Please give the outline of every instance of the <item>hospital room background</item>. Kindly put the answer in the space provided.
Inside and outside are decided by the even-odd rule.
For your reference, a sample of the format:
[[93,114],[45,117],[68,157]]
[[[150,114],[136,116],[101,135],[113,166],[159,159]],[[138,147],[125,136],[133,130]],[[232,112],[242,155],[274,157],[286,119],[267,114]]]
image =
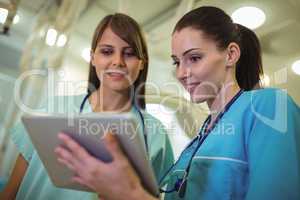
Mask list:
[[0,190],[7,180],[14,164],[17,154],[14,144],[10,141],[9,132],[10,128],[19,120],[23,113],[36,109],[43,109],[41,105],[51,96],[81,94],[86,92],[90,46],[93,31],[100,19],[108,14],[118,12],[126,13],[138,21],[142,27],[145,34],[148,45],[150,57],[150,63],[146,88],[146,109],[163,123],[167,130],[173,146],[175,157],[178,157],[180,152],[191,138],[196,134],[202,122],[208,114],[208,107],[204,104],[197,105],[190,102],[189,96],[176,79],[174,74],[175,70],[170,57],[171,53],[170,39],[174,23],[185,13],[194,8],[204,5],[208,5],[220,7],[230,14],[235,22],[240,23],[254,30],[258,36],[262,46],[264,73],[262,80],[264,87],[278,87],[287,91],[294,99],[299,106],[300,102],[300,94],[299,90],[300,82],[300,0],[246,0],[120,0],[0,0],[0,185]]

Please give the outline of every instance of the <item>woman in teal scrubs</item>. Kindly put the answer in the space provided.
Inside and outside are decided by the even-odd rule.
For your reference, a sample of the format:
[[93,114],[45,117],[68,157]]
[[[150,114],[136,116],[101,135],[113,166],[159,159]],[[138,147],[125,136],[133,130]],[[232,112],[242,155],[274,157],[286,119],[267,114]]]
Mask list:
[[[201,7],[191,11],[183,16],[176,25],[172,37],[172,57],[176,70],[176,77],[190,94],[193,102],[197,103],[206,102],[210,110],[210,114],[197,135],[182,153],[180,157],[161,180],[161,191],[166,193],[164,198],[168,200],[185,199],[191,200],[200,199],[210,200],[239,199],[255,200],[262,199],[300,199],[300,109],[286,92],[276,89],[263,89],[260,85],[260,77],[262,73],[261,49],[258,39],[254,32],[243,26],[233,23],[230,17],[222,10],[214,7]],[[85,150],[67,136],[62,134],[60,138],[71,151],[67,151],[60,147],[56,149],[59,160],[73,170],[76,175],[73,180],[89,187],[96,191],[105,200],[120,199],[156,199],[143,189],[139,179],[120,149],[116,140],[112,135],[108,135],[106,139],[108,147],[115,158],[111,164],[105,164],[88,155]],[[84,163],[85,171],[79,163]]]
[[[151,161],[156,177],[161,178],[162,176],[173,163],[173,155],[169,139],[165,130],[159,121],[145,111],[145,85],[148,68],[148,54],[146,44],[139,26],[136,21],[124,14],[107,15],[99,24],[95,31],[92,43],[91,57],[89,77],[88,95],[70,96],[58,97],[54,99],[54,104],[55,112],[71,113],[80,113],[103,112],[130,112],[137,117],[141,125],[144,125],[146,136],[140,135],[141,139],[145,141],[145,148],[148,149],[149,159]],[[74,200],[85,199],[94,199],[98,197],[95,193],[91,193],[65,189],[55,187],[52,183],[37,153],[32,145],[22,124],[20,123],[13,129],[11,137],[16,144],[17,148],[20,153],[14,169],[11,178],[0,199],[39,200],[62,199],[60,200],[70,199]],[[84,103],[80,105],[84,98]],[[139,132],[143,133],[143,129]]]

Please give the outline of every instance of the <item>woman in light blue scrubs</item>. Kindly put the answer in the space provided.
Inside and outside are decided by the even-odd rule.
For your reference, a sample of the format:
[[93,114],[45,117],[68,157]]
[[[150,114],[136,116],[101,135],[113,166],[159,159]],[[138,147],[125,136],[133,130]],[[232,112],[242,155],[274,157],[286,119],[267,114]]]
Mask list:
[[[162,176],[173,163],[173,155],[169,139],[165,130],[160,122],[145,111],[145,85],[148,68],[148,54],[146,44],[139,26],[136,21],[124,14],[107,15],[99,24],[96,29],[94,35],[91,48],[91,57],[89,79],[88,95],[70,96],[58,97],[54,99],[54,104],[55,112],[72,113],[80,113],[103,112],[107,111],[112,112],[131,112],[139,121],[141,125],[145,129],[139,132],[147,135],[139,135],[144,142],[157,179],[161,178]],[[55,187],[52,183],[37,153],[28,137],[23,125],[21,123],[14,127],[11,136],[17,147],[20,153],[14,169],[11,178],[0,199],[39,200],[65,200],[98,199],[97,194],[66,189]]]
[[[197,103],[206,102],[210,110],[210,114],[197,135],[182,153],[180,157],[161,180],[161,191],[166,193],[164,199],[170,200],[183,199],[191,200],[200,199],[208,200],[241,199],[254,200],[279,199],[300,199],[300,109],[286,92],[278,89],[263,89],[260,85],[260,77],[263,73],[260,44],[258,39],[254,32],[243,26],[233,23],[230,17],[222,10],[214,7],[201,7],[191,11],[183,16],[176,25],[172,37],[172,56],[176,70],[176,77],[190,94],[193,102]],[[59,137],[71,150],[70,152],[60,147],[56,149],[59,159],[76,173],[74,181],[90,187],[106,200],[119,199],[146,199],[156,199],[145,191],[141,185],[139,179],[120,149],[114,137],[107,135],[107,145],[114,157],[114,162],[108,165],[101,162],[88,155],[81,147],[65,135]],[[87,171],[81,170],[79,163],[85,163]]]

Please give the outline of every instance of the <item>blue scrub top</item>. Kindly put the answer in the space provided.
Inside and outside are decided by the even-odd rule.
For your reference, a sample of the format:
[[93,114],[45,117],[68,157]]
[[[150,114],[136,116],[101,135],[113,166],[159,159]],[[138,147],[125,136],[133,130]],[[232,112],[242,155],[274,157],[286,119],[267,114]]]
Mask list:
[[[63,200],[70,199],[75,200],[98,199],[97,195],[94,193],[59,188],[53,185],[41,161],[30,140],[22,123],[18,123],[11,131],[11,137],[21,155],[23,156],[28,163],[28,168],[17,193],[16,200]],[[156,119],[146,112],[143,112],[143,114],[147,136],[149,153],[149,157],[157,179],[159,180],[161,177],[173,163],[173,154],[170,142],[166,131],[163,125]],[[78,96],[68,96],[56,97],[48,102],[46,108],[53,108],[53,110],[44,110],[45,112],[64,113],[79,113],[79,108],[84,96],[80,95]],[[90,113],[92,110],[89,103],[87,101],[82,113]],[[131,108],[131,112],[140,120],[140,116],[135,108]],[[143,135],[140,139],[144,140]],[[142,129],[142,125],[138,127]],[[143,133],[142,130],[139,132]]]
[[[190,171],[187,178],[187,186],[185,196],[180,199],[177,192],[173,192],[165,195],[165,200],[174,200],[181,199],[194,200],[198,199],[209,200],[243,199],[252,200],[267,200],[300,199],[300,110],[291,97],[281,90],[275,89],[260,89],[245,92],[237,99],[210,133],[197,151],[192,161]],[[183,177],[185,169],[193,152],[197,145],[197,141],[183,152],[174,168],[164,182],[167,186],[167,189],[172,189],[177,179]]]

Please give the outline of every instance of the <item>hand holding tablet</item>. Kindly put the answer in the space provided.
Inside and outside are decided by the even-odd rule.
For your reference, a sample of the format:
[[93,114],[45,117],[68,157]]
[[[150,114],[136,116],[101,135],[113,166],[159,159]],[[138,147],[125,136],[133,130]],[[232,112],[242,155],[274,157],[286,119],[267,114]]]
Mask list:
[[111,198],[112,194],[119,195],[124,191],[133,191],[130,193],[139,193],[144,190],[142,186],[139,178],[126,156],[123,152],[118,141],[116,136],[111,133],[107,134],[103,139],[106,147],[111,154],[113,159],[111,162],[107,163],[101,161],[92,156],[74,140],[66,134],[61,133],[58,136],[65,148],[58,147],[54,150],[58,156],[58,161],[69,168],[74,174],[72,181],[81,185],[89,187],[99,194],[105,199],[107,198]]
[[91,189],[71,180],[74,174],[72,171],[57,161],[57,157],[53,150],[62,144],[58,137],[58,133],[63,132],[79,144],[88,154],[104,163],[109,163],[114,159],[104,144],[103,138],[107,132],[113,131],[114,132],[122,150],[139,176],[145,189],[155,196],[159,194],[158,186],[151,166],[147,154],[140,127],[135,117],[129,114],[124,113],[120,114],[100,113],[102,114],[76,115],[71,117],[64,115],[60,115],[40,114],[23,116],[22,120],[25,126],[35,148],[54,185],[60,187],[78,190],[92,191]]

